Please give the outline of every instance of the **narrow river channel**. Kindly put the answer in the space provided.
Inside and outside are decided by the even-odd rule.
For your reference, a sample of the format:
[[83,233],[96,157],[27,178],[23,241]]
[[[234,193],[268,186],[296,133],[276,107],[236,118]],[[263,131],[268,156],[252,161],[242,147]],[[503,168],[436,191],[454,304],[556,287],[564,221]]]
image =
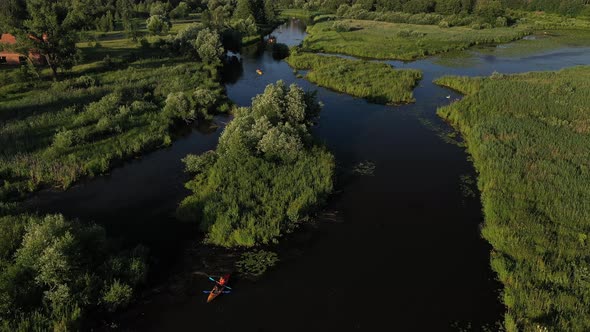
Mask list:
[[[301,85],[308,90],[317,90],[319,98],[325,105],[314,133],[336,155],[340,174],[338,187],[342,192],[335,195],[327,209],[335,213],[337,222],[319,222],[304,240],[285,244],[298,253],[296,258],[284,260],[278,267],[257,283],[239,283],[234,293],[207,305],[200,291],[211,287],[205,278],[196,282],[193,293],[168,302],[157,297],[143,305],[129,330],[146,331],[342,331],[346,330],[429,331],[457,330],[456,326],[492,324],[502,319],[503,307],[498,298],[500,287],[489,267],[489,245],[480,237],[481,209],[478,197],[467,197],[460,178],[474,177],[474,171],[463,148],[441,139],[438,128],[449,129],[436,115],[436,108],[461,96],[432,84],[432,80],[443,75],[482,75],[556,69],[590,63],[590,48],[563,47],[536,54],[511,56],[499,55],[491,48],[406,63],[390,61],[395,67],[421,69],[424,77],[415,91],[416,103],[397,107],[371,104],[362,100],[318,87],[297,76],[284,61],[275,61],[269,53],[258,47],[243,53],[242,59],[226,76],[228,96],[237,104],[245,106],[270,83],[280,80]],[[82,183],[64,193],[44,191],[29,203],[42,212],[61,212],[68,216],[103,223],[112,234],[145,242],[153,249],[163,271],[182,251],[181,241],[196,235],[192,227],[182,226],[172,218],[175,207],[186,193],[182,185],[186,180],[180,160],[188,153],[199,153],[214,148],[226,118],[215,119],[220,128],[195,129],[176,140],[172,146],[124,164],[109,175]],[[305,23],[293,20],[275,30],[278,41],[292,46],[300,43],[305,36]],[[352,174],[351,169],[361,162],[375,164],[374,174]],[[261,69],[265,75],[259,76],[255,69]]]

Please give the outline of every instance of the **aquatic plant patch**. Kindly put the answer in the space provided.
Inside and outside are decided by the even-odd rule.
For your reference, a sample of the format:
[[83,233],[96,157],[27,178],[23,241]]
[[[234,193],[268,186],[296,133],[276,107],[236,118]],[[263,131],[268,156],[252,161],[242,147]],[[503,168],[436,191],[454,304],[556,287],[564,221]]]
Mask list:
[[398,104],[414,102],[413,90],[422,76],[421,71],[408,69],[398,70],[387,64],[359,60],[355,60],[332,56],[326,56],[293,50],[291,55],[286,60],[293,68],[301,70],[309,70],[305,78],[312,82],[324,87],[366,99],[372,102],[383,104]]

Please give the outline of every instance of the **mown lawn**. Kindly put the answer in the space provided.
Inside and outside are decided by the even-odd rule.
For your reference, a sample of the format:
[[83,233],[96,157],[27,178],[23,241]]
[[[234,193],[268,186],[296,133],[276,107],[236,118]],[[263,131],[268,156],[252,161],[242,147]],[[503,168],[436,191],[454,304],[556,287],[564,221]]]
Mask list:
[[519,39],[530,33],[528,29],[522,28],[498,28],[477,30],[466,27],[439,28],[439,26],[390,23],[374,21],[352,20],[347,19],[338,22],[349,27],[350,31],[338,32],[334,27],[335,22],[322,22],[308,28],[309,34],[303,42],[304,50],[318,52],[337,53],[369,58],[384,59],[411,60],[430,55],[456,50],[463,50],[475,45],[503,43]]
[[504,285],[503,300],[507,308],[505,323],[507,331],[590,331],[590,70],[589,66],[553,72],[540,72],[509,76],[495,74],[488,78],[445,77],[438,80],[437,84],[449,87],[467,94],[463,100],[438,110],[439,115],[446,119],[463,134],[479,176],[478,183],[482,198],[485,223],[482,234],[493,246],[491,265]]

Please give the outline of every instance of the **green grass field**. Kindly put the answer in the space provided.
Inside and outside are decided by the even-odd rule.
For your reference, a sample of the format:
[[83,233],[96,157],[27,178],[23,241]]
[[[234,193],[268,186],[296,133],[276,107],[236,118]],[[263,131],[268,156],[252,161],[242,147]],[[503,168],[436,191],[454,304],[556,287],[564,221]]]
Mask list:
[[309,70],[306,79],[321,86],[358,97],[364,98],[370,101],[383,104],[397,104],[415,102],[412,91],[421,77],[421,72],[417,70],[398,70],[387,64],[347,59],[330,56],[323,56],[311,53],[306,53],[293,51],[291,55],[286,60],[292,67],[302,70]]
[[444,77],[436,81],[440,85],[450,87],[467,95],[463,100],[438,110],[438,114],[448,121],[462,133],[479,175],[478,184],[481,193],[485,223],[482,234],[493,246],[491,264],[504,286],[503,301],[507,308],[505,323],[507,331],[590,331],[590,92],[590,67],[577,67],[556,72],[541,72],[507,76],[496,73],[488,78]]
[[322,13],[318,11],[311,11],[303,9],[300,9],[290,8],[288,9],[282,9],[280,13],[280,16],[287,19],[291,18],[306,19],[313,19],[314,16],[319,15]]
[[324,22],[308,27],[309,34],[303,44],[305,50],[316,52],[338,53],[367,58],[384,59],[411,60],[430,55],[456,50],[463,50],[475,45],[503,43],[519,39],[529,34],[529,30],[524,28],[499,28],[476,30],[465,27],[442,28],[432,25],[418,25],[356,20],[342,20],[340,24],[347,25],[351,31],[339,32],[334,28],[334,22]]

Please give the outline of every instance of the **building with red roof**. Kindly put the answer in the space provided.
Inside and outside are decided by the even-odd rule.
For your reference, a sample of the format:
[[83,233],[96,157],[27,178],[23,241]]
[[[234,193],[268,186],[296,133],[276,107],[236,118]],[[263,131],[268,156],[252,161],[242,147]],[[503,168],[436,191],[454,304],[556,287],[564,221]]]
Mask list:
[[[15,65],[21,64],[27,62],[27,57],[22,54],[17,53],[9,51],[0,51],[0,64]],[[0,44],[13,45],[16,43],[16,39],[14,35],[6,33],[0,35]],[[29,53],[29,58],[34,62],[38,64],[44,63],[44,59],[38,52],[31,50]]]

